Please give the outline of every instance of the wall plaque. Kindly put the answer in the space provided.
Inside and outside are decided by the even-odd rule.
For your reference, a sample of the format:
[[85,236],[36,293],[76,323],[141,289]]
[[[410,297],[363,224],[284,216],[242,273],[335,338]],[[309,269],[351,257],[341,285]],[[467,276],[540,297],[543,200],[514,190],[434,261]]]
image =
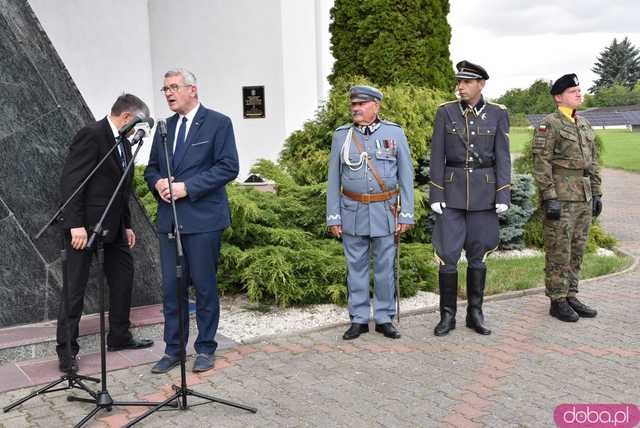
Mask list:
[[246,86],[242,88],[243,100],[243,114],[244,118],[265,118],[264,86]]

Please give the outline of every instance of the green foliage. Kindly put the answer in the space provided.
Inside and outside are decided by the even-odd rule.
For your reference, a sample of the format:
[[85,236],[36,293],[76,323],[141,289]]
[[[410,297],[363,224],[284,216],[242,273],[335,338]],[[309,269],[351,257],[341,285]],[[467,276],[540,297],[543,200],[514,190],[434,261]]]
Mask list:
[[144,179],[144,172],[145,166],[139,165],[134,167],[134,185],[135,193],[141,201],[149,218],[155,223],[157,219],[157,202],[150,191],[146,182]]
[[630,89],[620,84],[614,84],[614,85],[602,88],[593,95],[587,94],[585,97],[584,107],[600,107],[619,106],[640,104],[640,84],[636,84],[634,88]]
[[603,89],[615,85],[621,85],[628,89],[633,88],[640,78],[640,52],[626,37],[619,43],[616,38],[600,54],[592,70],[595,73],[599,76],[590,89],[591,92],[598,93]]
[[449,2],[445,0],[336,0],[331,11],[332,21],[330,25],[332,52],[335,61],[332,74],[328,79],[335,86],[342,79],[348,76],[359,75],[365,76],[376,85],[389,85],[403,82],[450,92],[455,84],[449,49],[451,30],[448,24]]
[[[338,81],[330,92],[327,102],[318,111],[314,119],[305,122],[303,129],[293,133],[288,137],[280,154],[280,163],[299,185],[318,184],[326,181],[328,164],[333,132],[338,127],[351,122],[348,89],[355,84],[372,84],[361,76]],[[414,161],[414,166],[423,161],[429,152],[430,141],[435,113],[439,105],[447,99],[443,92],[403,83],[398,85],[380,87],[384,94],[384,99],[381,106],[380,116],[385,119],[400,124],[406,133]]]
[[[524,126],[521,123],[523,115],[534,114],[544,114],[553,112],[556,108],[554,101],[550,94],[550,83],[544,80],[540,79],[534,82],[528,89],[510,89],[503,95],[496,100],[497,103],[504,104],[508,109],[514,126]],[[514,116],[518,123],[513,122]]]
[[535,191],[532,177],[530,175],[512,174],[511,201],[511,206],[508,211],[499,215],[500,229],[500,237],[499,248],[507,250],[516,249],[520,249],[524,247],[524,242],[525,226],[534,212],[534,208],[531,201]]

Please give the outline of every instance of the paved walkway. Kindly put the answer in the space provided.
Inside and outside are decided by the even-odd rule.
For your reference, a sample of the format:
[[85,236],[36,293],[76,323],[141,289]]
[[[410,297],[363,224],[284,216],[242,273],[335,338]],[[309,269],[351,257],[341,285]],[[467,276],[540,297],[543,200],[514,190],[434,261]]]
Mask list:
[[[215,370],[199,375],[189,373],[188,380],[195,390],[258,407],[257,415],[218,404],[199,405],[184,412],[172,411],[151,416],[139,425],[146,427],[234,427],[257,426],[290,427],[309,426],[398,427],[433,426],[540,427],[553,426],[553,410],[559,403],[640,403],[640,267],[625,274],[589,282],[583,285],[581,296],[600,310],[597,319],[581,319],[577,324],[565,324],[549,317],[547,299],[540,294],[505,300],[493,300],[485,305],[486,316],[494,330],[492,336],[482,337],[463,327],[463,316],[458,316],[460,327],[446,338],[435,338],[431,332],[439,315],[430,313],[405,317],[401,323],[402,339],[393,341],[372,332],[353,342],[341,341],[342,328],[284,337],[280,340],[236,347],[219,352]],[[620,247],[640,257],[640,175],[606,170],[603,224],[620,238]],[[71,426],[92,409],[92,405],[66,402],[66,392],[57,392],[31,401],[6,414],[0,414],[0,426],[13,427]],[[163,376],[150,375],[148,365],[109,373],[110,393],[117,399],[158,400],[170,394],[170,386],[179,376],[178,370]],[[134,408],[120,408],[100,414],[89,427],[120,426],[142,410]],[[30,391],[20,390],[0,395],[0,405],[4,405]]]

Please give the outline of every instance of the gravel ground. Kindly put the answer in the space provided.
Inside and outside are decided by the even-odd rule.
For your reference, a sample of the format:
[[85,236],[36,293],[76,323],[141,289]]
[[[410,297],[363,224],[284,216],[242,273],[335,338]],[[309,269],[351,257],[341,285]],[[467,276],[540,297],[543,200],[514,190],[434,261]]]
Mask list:
[[[348,322],[348,311],[346,307],[330,304],[315,305],[282,309],[282,308],[253,304],[248,301],[245,295],[239,296],[223,297],[221,301],[221,312],[219,332],[237,342],[244,342],[261,337],[288,334],[306,331]],[[420,291],[414,297],[401,299],[401,312],[433,308],[438,305],[438,294]],[[538,250],[525,249],[496,252],[488,256],[494,258],[518,258],[538,256],[544,253]],[[597,253],[601,256],[614,256],[615,252],[600,248]]]

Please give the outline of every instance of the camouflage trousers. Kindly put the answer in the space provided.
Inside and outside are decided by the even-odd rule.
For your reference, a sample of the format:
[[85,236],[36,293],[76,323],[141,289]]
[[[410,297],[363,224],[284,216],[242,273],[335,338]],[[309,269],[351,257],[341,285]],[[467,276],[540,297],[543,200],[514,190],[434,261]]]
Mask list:
[[578,291],[578,286],[582,261],[588,237],[592,216],[592,202],[579,202],[561,201],[561,216],[559,220],[549,220],[544,217],[543,224],[544,247],[545,253],[545,277],[546,295],[552,300],[575,296]]

